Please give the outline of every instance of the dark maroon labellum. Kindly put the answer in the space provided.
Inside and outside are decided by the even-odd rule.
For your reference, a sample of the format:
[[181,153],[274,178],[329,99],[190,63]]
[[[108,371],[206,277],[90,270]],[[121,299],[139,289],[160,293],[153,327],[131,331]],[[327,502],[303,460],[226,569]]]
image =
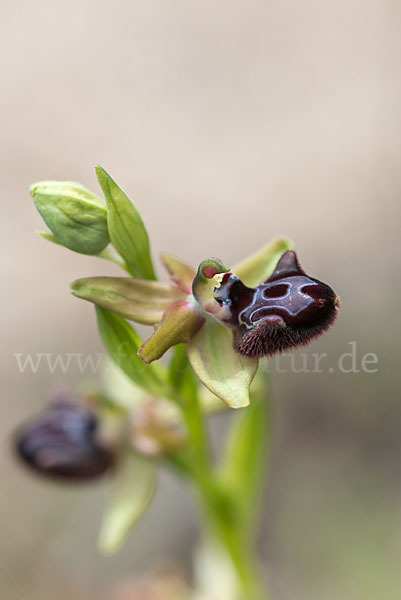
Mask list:
[[294,251],[286,251],[280,259],[272,275],[263,283],[254,288],[248,288],[233,273],[225,273],[221,285],[214,293],[215,298],[220,304],[228,307],[230,315],[224,323],[234,330],[234,346],[239,353],[252,358],[267,356],[306,344],[329,328],[337,316],[339,300],[332,288],[319,280],[309,277],[300,266]]
[[16,449],[19,456],[30,468],[45,476],[72,481],[90,480],[100,476],[109,469],[113,462],[113,455],[111,451],[103,447],[96,439],[97,420],[91,412],[71,401],[61,401],[51,407],[40,416],[21,429],[17,436]]

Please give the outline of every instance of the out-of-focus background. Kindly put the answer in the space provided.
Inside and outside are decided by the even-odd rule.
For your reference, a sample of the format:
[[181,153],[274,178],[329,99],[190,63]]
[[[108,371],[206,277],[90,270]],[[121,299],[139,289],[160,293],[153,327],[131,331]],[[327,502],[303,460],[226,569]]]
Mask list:
[[[91,305],[72,298],[67,286],[75,277],[117,273],[117,268],[51,245],[34,234],[43,225],[26,190],[31,182],[42,179],[75,179],[98,191],[92,164],[101,163],[138,203],[150,233],[154,255],[166,250],[195,264],[212,254],[231,264],[281,233],[294,241],[306,272],[330,283],[342,298],[341,314],[335,327],[317,343],[272,367],[273,441],[270,482],[263,501],[264,524],[260,536],[260,553],[276,600],[400,599],[401,587],[401,425],[399,349],[400,235],[399,35],[400,3],[395,0],[283,1],[260,0],[207,2],[169,1],[19,0],[1,3],[1,243],[1,482],[0,591],[5,600],[127,600],[125,589],[133,575],[173,563],[188,569],[188,553],[198,534],[191,494],[169,476],[164,476],[155,502],[121,553],[108,559],[96,552],[96,538],[105,495],[104,483],[70,489],[41,482],[20,469],[10,453],[10,435],[18,424],[44,405],[48,389],[57,381],[74,389],[82,379],[78,369],[51,374],[45,367],[20,373],[15,354],[102,352]],[[315,352],[328,353],[319,373],[297,373]],[[375,353],[378,363],[369,363],[370,374],[361,367],[364,354]],[[340,356],[355,350],[356,364],[349,355],[338,367]]]

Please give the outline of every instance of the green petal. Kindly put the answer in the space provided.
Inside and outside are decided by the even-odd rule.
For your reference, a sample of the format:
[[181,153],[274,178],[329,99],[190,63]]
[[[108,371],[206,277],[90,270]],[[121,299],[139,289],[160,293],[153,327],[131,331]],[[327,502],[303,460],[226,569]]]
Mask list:
[[161,257],[162,262],[169,273],[172,279],[181,289],[187,293],[192,293],[192,282],[196,274],[194,269],[190,265],[171,255],[167,254],[163,254]]
[[120,456],[111,499],[104,515],[99,538],[99,549],[104,553],[110,554],[116,551],[121,547],[130,531],[149,506],[154,496],[157,485],[157,464],[153,460],[146,458],[128,449]]
[[137,208],[123,191],[103,168],[97,165],[95,169],[99,183],[105,195],[108,211],[107,220],[110,239],[117,250],[126,261],[133,276],[145,279],[156,279],[151,258],[149,240],[147,232],[139,212]]
[[190,362],[196,374],[204,385],[212,392],[232,408],[239,408],[249,405],[249,387],[258,367],[258,360],[245,357],[234,351],[232,334],[230,330],[209,317],[203,327],[192,339],[188,345],[188,354]]
[[265,246],[233,267],[232,272],[243,281],[244,284],[250,287],[254,287],[265,280],[270,276],[282,254],[287,250],[293,248],[293,244],[287,240],[283,239],[278,239]]
[[170,304],[185,298],[185,294],[175,286],[154,281],[120,277],[93,277],[76,280],[71,285],[72,293],[78,297],[93,302],[126,318],[144,324],[153,325],[161,320],[165,311]]
[[196,306],[185,301],[180,301],[171,305],[166,311],[161,322],[156,327],[155,331],[152,336],[145,341],[138,353],[144,362],[149,363],[160,358],[169,348],[179,343],[188,342],[193,335],[197,332],[204,322],[204,317],[202,317],[199,310]]
[[[36,208],[49,228],[56,242],[76,252],[91,255],[96,254],[103,250],[110,242],[107,226],[107,212],[105,203],[83,186],[75,182],[51,181],[43,181],[33,184],[30,188],[30,193],[34,200]],[[51,236],[47,233],[47,239],[54,240]]]
[[167,376],[167,371],[159,364],[146,366],[137,354],[138,350],[141,345],[142,341],[135,331],[122,317],[102,308],[97,305],[96,309],[98,328],[103,342],[111,358],[133,382],[144,389],[152,395],[163,397],[168,397],[170,388]]

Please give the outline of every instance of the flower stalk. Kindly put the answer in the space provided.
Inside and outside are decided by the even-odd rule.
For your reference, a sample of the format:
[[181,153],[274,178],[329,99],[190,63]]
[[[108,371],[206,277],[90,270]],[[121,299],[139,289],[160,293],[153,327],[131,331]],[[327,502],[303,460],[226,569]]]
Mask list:
[[235,596],[231,600],[268,600],[266,588],[261,576],[261,572],[254,550],[255,525],[258,520],[256,513],[255,501],[262,485],[267,443],[267,381],[262,377],[258,378],[252,394],[252,404],[245,414],[236,414],[230,426],[223,455],[219,464],[213,464],[205,421],[196,387],[189,365],[185,368],[185,355],[182,348],[177,349],[176,360],[180,362],[180,372],[185,371],[185,382],[181,381],[178,389],[181,393],[181,404],[190,442],[191,451],[188,463],[185,468],[185,474],[196,490],[205,519],[206,529],[205,536],[206,544],[217,550],[219,555],[228,563],[234,579]]

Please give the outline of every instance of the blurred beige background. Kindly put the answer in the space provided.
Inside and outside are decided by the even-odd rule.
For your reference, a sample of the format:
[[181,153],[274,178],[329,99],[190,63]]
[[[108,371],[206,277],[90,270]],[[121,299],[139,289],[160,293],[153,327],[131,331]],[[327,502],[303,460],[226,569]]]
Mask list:
[[82,378],[77,370],[19,374],[14,353],[101,352],[92,307],[71,297],[67,283],[80,276],[117,272],[113,267],[50,245],[33,233],[43,225],[26,190],[31,182],[41,179],[75,179],[97,190],[92,164],[100,162],[137,201],[150,233],[154,255],[167,250],[195,264],[212,254],[231,264],[280,233],[292,238],[307,272],[332,284],[343,300],[338,324],[306,353],[328,352],[330,365],[356,341],[358,360],[367,352],[378,355],[377,373],[298,373],[273,371],[274,441],[270,483],[264,501],[265,522],[259,545],[276,600],[400,599],[401,531],[399,315],[400,269],[400,114],[399,39],[400,3],[395,0],[283,1],[137,1],[49,0],[1,2],[1,221],[1,394],[0,591],[4,600],[114,600],[117,584],[168,560],[188,566],[188,549],[197,537],[191,495],[170,476],[164,477],[156,502],[119,555],[105,559],[96,554],[96,539],[105,493],[104,484],[68,490],[33,479],[15,464],[9,450],[10,434],[19,423],[44,404],[47,391],[56,380],[74,388]]

